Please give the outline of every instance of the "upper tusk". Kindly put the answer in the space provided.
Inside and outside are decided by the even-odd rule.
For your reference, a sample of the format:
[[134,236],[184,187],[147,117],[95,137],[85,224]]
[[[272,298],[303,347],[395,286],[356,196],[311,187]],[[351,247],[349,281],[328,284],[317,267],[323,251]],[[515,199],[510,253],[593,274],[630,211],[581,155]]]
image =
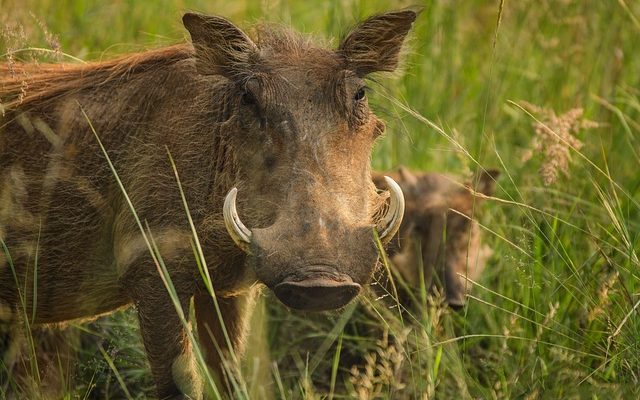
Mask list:
[[384,178],[390,193],[390,205],[385,215],[382,219],[379,225],[380,234],[380,238],[383,243],[389,242],[397,232],[400,227],[403,217],[405,209],[405,203],[403,193],[400,187],[392,178],[385,176]]
[[233,187],[229,192],[225,198],[223,209],[224,223],[229,234],[236,244],[244,251],[248,253],[250,252],[250,246],[252,235],[251,231],[243,224],[238,215],[236,206],[237,188]]

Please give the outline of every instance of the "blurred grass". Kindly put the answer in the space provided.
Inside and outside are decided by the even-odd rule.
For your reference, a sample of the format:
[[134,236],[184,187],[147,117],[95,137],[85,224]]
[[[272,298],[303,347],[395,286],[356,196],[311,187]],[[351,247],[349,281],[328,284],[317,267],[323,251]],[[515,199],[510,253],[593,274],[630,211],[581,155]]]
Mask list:
[[[640,59],[636,54],[640,41],[640,4],[636,1],[588,1],[576,0],[506,1],[498,24],[499,1],[441,1],[425,2],[405,57],[404,71],[391,79],[381,75],[371,83],[373,108],[388,122],[387,136],[377,145],[373,160],[374,168],[387,169],[403,164],[413,168],[466,174],[480,167],[499,167],[504,171],[495,200],[487,203],[481,219],[495,256],[464,312],[455,315],[433,303],[424,304],[412,321],[403,321],[380,302],[370,302],[354,312],[339,340],[341,345],[316,354],[327,333],[342,320],[336,315],[310,317],[283,310],[268,298],[271,321],[268,334],[272,355],[273,390],[277,398],[321,398],[331,392],[334,398],[374,398],[367,385],[379,388],[379,398],[637,398],[640,381],[640,279],[638,255],[640,232]],[[87,61],[180,41],[187,37],[179,18],[185,9],[223,15],[245,26],[260,20],[282,23],[319,36],[337,38],[357,20],[383,10],[412,6],[416,3],[348,0],[320,2],[236,1],[221,4],[209,1],[99,1],[0,0],[0,55],[24,47],[53,48]],[[560,175],[556,184],[544,186],[538,170],[546,162],[538,151],[523,162],[535,135],[534,123],[543,116],[522,109],[523,101],[560,114],[575,108],[584,108],[584,118],[599,123],[600,127],[582,130],[577,137],[585,146],[572,153],[570,176]],[[148,376],[141,365],[118,361],[118,346],[141,349],[128,329],[135,323],[124,315],[109,321],[119,327],[109,339],[110,354],[123,379],[143,395],[148,389]],[[116,393],[105,391],[103,379],[118,384],[95,352],[85,357],[73,393]],[[350,370],[349,357],[363,359],[366,354],[377,354],[372,373]],[[401,366],[386,380],[377,366],[395,350]],[[381,327],[385,327],[398,342],[381,343]],[[92,363],[102,363],[94,378],[88,378]],[[36,59],[56,59],[50,54],[34,54]],[[313,358],[321,360],[314,370],[308,370]],[[29,52],[15,57],[30,61]]]

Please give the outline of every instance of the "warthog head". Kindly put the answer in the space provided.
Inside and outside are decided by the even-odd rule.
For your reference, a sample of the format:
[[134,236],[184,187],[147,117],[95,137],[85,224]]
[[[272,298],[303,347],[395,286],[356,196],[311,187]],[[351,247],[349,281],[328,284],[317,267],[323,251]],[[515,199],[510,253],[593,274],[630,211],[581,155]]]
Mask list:
[[374,237],[376,227],[383,242],[389,241],[399,228],[404,208],[402,192],[391,178],[385,182],[391,196],[378,192],[371,179],[370,154],[375,141],[386,127],[369,109],[364,78],[375,71],[394,71],[402,44],[417,14],[412,11],[398,11],[369,18],[347,35],[335,51],[316,47],[300,35],[276,29],[260,29],[254,40],[237,27],[223,18],[192,14],[185,15],[184,22],[194,43],[198,73],[216,82],[223,76],[225,110],[224,133],[229,157],[233,157],[234,173],[228,185],[224,206],[224,219],[229,234],[236,244],[248,254],[247,260],[259,279],[268,286],[285,305],[300,310],[326,310],[342,307],[355,297],[370,279],[378,258]]
[[[482,171],[466,184],[459,183],[456,178],[437,173],[414,173],[401,166],[397,174],[390,174],[398,180],[406,199],[406,212],[398,236],[389,250],[390,259],[396,272],[401,276],[410,288],[419,289],[423,278],[427,289],[433,285],[439,286],[443,291],[447,302],[452,308],[458,309],[464,306],[467,292],[471,285],[467,279],[477,280],[493,250],[482,244],[480,226],[474,218],[482,203],[482,195],[492,196],[499,171],[494,170]],[[381,175],[377,175],[373,181],[382,186],[385,178]]]

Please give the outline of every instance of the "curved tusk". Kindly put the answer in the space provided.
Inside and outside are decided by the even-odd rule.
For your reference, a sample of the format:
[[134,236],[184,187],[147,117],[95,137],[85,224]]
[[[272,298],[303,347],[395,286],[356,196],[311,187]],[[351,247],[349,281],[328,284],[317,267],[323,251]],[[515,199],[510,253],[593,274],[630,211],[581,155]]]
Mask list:
[[405,209],[405,203],[403,193],[400,187],[392,178],[385,176],[384,179],[390,191],[390,205],[385,215],[382,219],[379,225],[380,239],[383,243],[389,242],[397,232],[400,227],[403,217]]
[[250,246],[252,235],[251,231],[243,224],[238,215],[236,205],[237,188],[233,187],[229,192],[225,198],[223,209],[224,223],[229,234],[236,244],[245,252],[250,253]]

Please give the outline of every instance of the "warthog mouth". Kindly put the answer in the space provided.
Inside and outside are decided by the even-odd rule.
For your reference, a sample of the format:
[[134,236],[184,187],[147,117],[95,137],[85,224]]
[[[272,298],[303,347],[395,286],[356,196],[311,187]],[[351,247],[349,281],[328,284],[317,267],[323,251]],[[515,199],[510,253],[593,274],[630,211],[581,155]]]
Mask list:
[[336,268],[329,266],[312,266],[303,269],[304,275],[300,274],[290,275],[286,277],[272,289],[281,302],[292,309],[310,311],[320,311],[333,310],[345,306],[359,294],[361,286],[353,281],[348,275],[335,272]]

